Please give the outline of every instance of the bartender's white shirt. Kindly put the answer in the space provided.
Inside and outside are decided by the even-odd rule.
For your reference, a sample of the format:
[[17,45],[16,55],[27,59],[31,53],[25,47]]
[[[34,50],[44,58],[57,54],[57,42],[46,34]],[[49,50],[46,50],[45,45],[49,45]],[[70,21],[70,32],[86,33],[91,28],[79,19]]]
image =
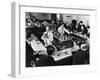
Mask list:
[[68,33],[69,35],[69,31],[67,29],[66,30],[62,24],[58,29],[58,31],[60,34],[64,34],[64,32]]
[[[45,40],[43,41],[49,45],[51,45],[53,40],[53,34],[50,30],[49,32],[44,32],[42,37],[40,38],[43,40]],[[48,38],[45,38],[45,34],[47,34]]]

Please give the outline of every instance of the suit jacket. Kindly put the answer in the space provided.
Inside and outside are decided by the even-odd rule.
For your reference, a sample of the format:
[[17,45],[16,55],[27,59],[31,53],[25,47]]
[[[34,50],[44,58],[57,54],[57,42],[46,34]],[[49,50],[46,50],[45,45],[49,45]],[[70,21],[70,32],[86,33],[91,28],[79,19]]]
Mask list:
[[83,27],[84,27],[82,31],[81,26],[80,24],[78,27],[78,32],[82,32],[83,36],[85,33],[86,35],[88,31],[86,27],[85,26],[84,24]]
[[26,40],[26,67],[31,67],[31,62],[33,59],[33,52],[34,52],[32,48],[28,43]]
[[85,64],[86,58],[86,52],[81,50],[80,48],[74,55],[73,53],[73,64]]
[[42,55],[38,58],[40,59],[36,62],[36,66],[53,66],[55,62],[53,58],[49,56]]
[[86,36],[88,31],[86,27],[84,27],[84,31],[83,29],[82,34],[86,34]]

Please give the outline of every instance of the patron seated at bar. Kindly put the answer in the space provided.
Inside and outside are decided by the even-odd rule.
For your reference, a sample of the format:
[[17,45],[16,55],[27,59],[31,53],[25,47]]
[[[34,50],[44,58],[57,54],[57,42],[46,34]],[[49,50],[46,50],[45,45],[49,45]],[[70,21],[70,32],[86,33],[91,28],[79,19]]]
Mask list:
[[34,36],[32,33],[33,32],[27,32],[26,35],[26,67],[32,67],[31,62],[32,61],[34,60],[33,55],[34,51],[31,46],[31,41],[33,40]]
[[36,66],[51,66],[55,65],[55,62],[52,56],[55,51],[55,48],[53,46],[49,45],[48,47],[47,45],[47,54],[49,55],[40,55],[39,59],[36,63]]
[[36,59],[38,58],[40,54],[45,55],[47,55],[46,49],[43,45],[38,39],[32,32],[29,32],[25,35],[27,35],[26,38],[27,36],[26,41],[26,66],[29,67],[34,67],[35,65]]
[[84,21],[80,21],[78,27],[78,32],[82,34],[83,35],[87,35],[88,31],[86,27],[83,22]]
[[74,65],[83,64],[89,64],[89,48],[87,44],[86,43],[84,44],[79,45],[79,49],[73,54],[73,63]]

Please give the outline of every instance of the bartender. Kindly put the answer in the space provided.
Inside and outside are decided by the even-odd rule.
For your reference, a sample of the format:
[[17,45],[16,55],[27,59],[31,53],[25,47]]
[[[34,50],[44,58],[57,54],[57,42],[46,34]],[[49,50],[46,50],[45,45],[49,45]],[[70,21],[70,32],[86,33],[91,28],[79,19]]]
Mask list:
[[64,40],[64,34],[65,32],[69,34],[70,32],[66,29],[65,28],[63,23],[58,29],[58,33],[60,34],[60,39],[63,40]]
[[52,45],[53,38],[53,34],[49,28],[47,25],[46,30],[43,34],[41,38],[44,42],[45,43],[45,47],[50,46],[48,45]]

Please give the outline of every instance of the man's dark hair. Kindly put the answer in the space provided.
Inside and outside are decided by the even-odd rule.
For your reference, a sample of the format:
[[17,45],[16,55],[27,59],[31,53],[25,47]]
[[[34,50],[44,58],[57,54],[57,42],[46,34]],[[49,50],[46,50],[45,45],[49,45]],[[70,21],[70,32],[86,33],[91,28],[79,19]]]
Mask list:
[[30,38],[31,36],[31,34],[33,34],[31,30],[32,29],[26,29],[26,39]]
[[30,38],[31,37],[31,33],[27,34],[26,35],[26,39]]
[[48,45],[50,46],[47,46],[47,51],[48,55],[52,55],[55,50],[55,49],[52,45]]
[[76,25],[77,24],[77,20],[72,20],[72,24]]
[[80,23],[83,23],[83,21],[80,21]]

